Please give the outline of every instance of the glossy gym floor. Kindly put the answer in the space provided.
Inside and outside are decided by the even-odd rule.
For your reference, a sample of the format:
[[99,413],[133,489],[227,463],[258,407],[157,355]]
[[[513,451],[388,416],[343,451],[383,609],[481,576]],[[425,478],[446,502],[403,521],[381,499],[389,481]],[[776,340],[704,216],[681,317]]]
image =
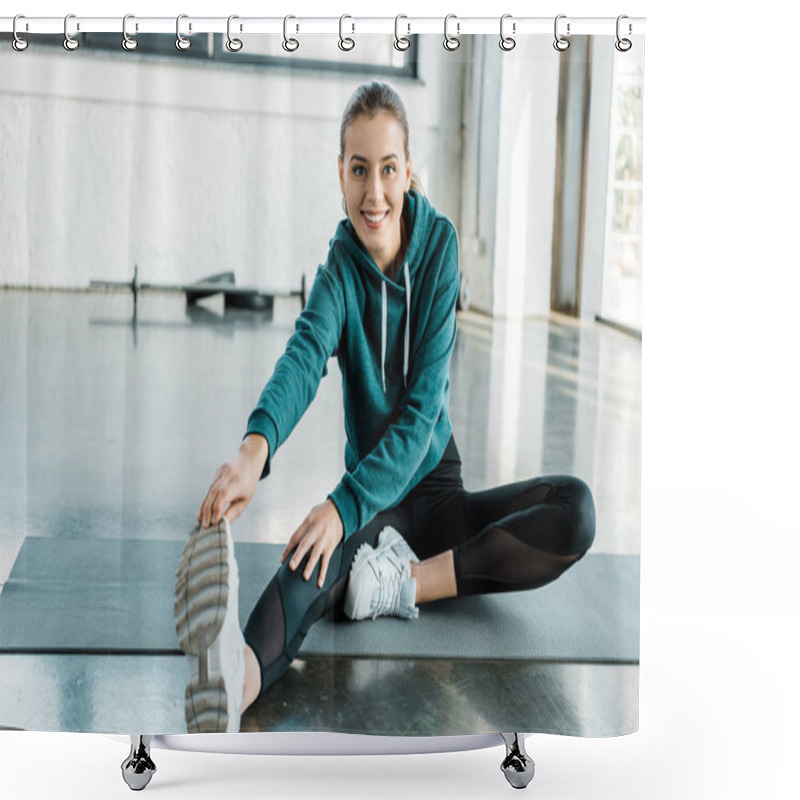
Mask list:
[[[0,294],[0,579],[5,585],[25,537],[185,539],[216,466],[235,453],[249,413],[293,329],[299,301],[279,298],[272,313],[225,310],[220,299],[187,309],[183,295],[153,292],[140,295],[135,310],[131,294],[2,290]],[[601,324],[558,316],[511,323],[467,312],[459,316],[459,332],[451,367],[451,414],[466,488],[476,490],[537,475],[566,472],[584,478],[593,490],[597,514],[596,553],[638,555],[640,538],[641,340]],[[339,732],[462,734],[512,729],[517,713],[522,731],[533,713],[543,732],[602,736],[637,728],[639,665],[350,657],[298,658],[290,672],[243,716],[241,731],[317,729],[334,715]],[[21,729],[124,732],[182,731],[185,666],[182,655],[90,655],[1,652],[0,726]],[[235,541],[285,543],[308,511],[338,483],[343,469],[344,434],[339,369],[332,361],[314,402],[273,461],[273,471],[233,529]]]

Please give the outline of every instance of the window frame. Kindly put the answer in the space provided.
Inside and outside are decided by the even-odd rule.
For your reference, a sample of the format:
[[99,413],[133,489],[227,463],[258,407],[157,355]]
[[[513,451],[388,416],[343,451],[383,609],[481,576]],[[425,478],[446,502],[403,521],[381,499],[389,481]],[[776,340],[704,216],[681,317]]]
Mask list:
[[[252,69],[333,72],[348,74],[363,73],[390,78],[418,79],[418,35],[410,35],[411,45],[405,52],[406,62],[402,68],[378,63],[345,62],[313,58],[305,58],[301,55],[274,56],[257,54],[244,49],[236,53],[230,53],[224,45],[225,33],[194,34],[191,38],[193,46],[181,52],[175,46],[175,35],[164,33],[142,35],[139,47],[132,51],[126,51],[122,46],[122,33],[107,32],[99,33],[88,33],[82,32],[75,35],[80,44],[72,54],[110,55],[121,58],[137,58],[168,60],[183,59],[184,63],[248,67]],[[32,48],[43,46],[61,48],[64,42],[61,36],[50,34],[29,34],[27,37]],[[170,44],[154,51],[140,49],[141,43],[146,42],[152,45],[154,41]],[[0,34],[0,45],[13,38],[11,33]],[[201,43],[203,37],[207,37],[205,47]]]

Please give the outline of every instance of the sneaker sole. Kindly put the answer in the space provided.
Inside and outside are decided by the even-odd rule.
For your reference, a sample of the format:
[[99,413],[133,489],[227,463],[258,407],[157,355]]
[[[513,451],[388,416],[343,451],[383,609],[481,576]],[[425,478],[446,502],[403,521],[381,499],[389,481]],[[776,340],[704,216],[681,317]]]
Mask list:
[[187,684],[185,695],[185,715],[189,733],[226,731],[228,719],[228,701],[224,678],[209,675],[209,649],[220,635],[227,610],[229,593],[228,580],[230,570],[229,562],[228,529],[223,519],[218,525],[205,529],[197,527],[186,541],[176,573],[174,599],[174,614],[178,641],[184,653],[198,657],[198,677]]

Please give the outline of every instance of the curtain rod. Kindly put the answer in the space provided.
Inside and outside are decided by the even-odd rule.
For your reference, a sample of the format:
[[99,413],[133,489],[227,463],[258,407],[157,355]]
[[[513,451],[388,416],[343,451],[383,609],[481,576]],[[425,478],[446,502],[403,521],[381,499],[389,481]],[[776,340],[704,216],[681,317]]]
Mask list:
[[[289,32],[294,35],[343,33],[351,35],[362,33],[393,34],[397,31],[404,36],[415,34],[445,34],[445,17],[359,17],[346,15],[341,21],[338,17],[236,17],[231,22],[231,32],[238,34],[266,34],[283,35],[287,23]],[[617,18],[593,18],[559,15],[558,30],[561,35],[616,34]],[[500,32],[500,17],[461,17],[450,15],[447,22],[448,35],[492,34]],[[88,17],[69,15],[67,22],[69,35],[80,33],[123,32],[123,17]],[[505,14],[504,27],[506,35],[553,34],[556,22],[555,17],[515,17]],[[177,26],[176,17],[138,17],[129,14],[125,28],[128,34],[175,33]],[[16,29],[18,34],[65,34],[65,17],[31,17],[19,15]],[[200,17],[181,14],[180,29],[183,36],[198,33],[227,33],[229,22],[228,17]],[[624,36],[645,34],[645,17],[623,17],[621,30]],[[13,33],[14,17],[0,17],[0,32]]]

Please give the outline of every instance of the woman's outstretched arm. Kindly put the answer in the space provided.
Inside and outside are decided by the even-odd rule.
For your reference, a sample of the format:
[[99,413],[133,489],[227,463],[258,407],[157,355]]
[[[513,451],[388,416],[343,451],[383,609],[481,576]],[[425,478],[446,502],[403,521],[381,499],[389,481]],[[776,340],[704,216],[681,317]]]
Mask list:
[[258,433],[268,441],[268,455],[263,465],[262,478],[269,474],[271,458],[286,440],[314,398],[322,378],[327,372],[327,363],[339,345],[345,317],[343,296],[339,280],[328,264],[319,267],[304,308],[295,323],[295,331],[288,341],[284,352],[278,360],[271,376],[261,393],[258,403],[248,419],[247,434]]
[[250,434],[243,440],[235,457],[221,465],[215,475],[198,512],[197,520],[205,528],[212,524],[217,524],[223,515],[231,522],[237,518],[251,501],[269,454],[269,447],[266,439],[258,434]]

